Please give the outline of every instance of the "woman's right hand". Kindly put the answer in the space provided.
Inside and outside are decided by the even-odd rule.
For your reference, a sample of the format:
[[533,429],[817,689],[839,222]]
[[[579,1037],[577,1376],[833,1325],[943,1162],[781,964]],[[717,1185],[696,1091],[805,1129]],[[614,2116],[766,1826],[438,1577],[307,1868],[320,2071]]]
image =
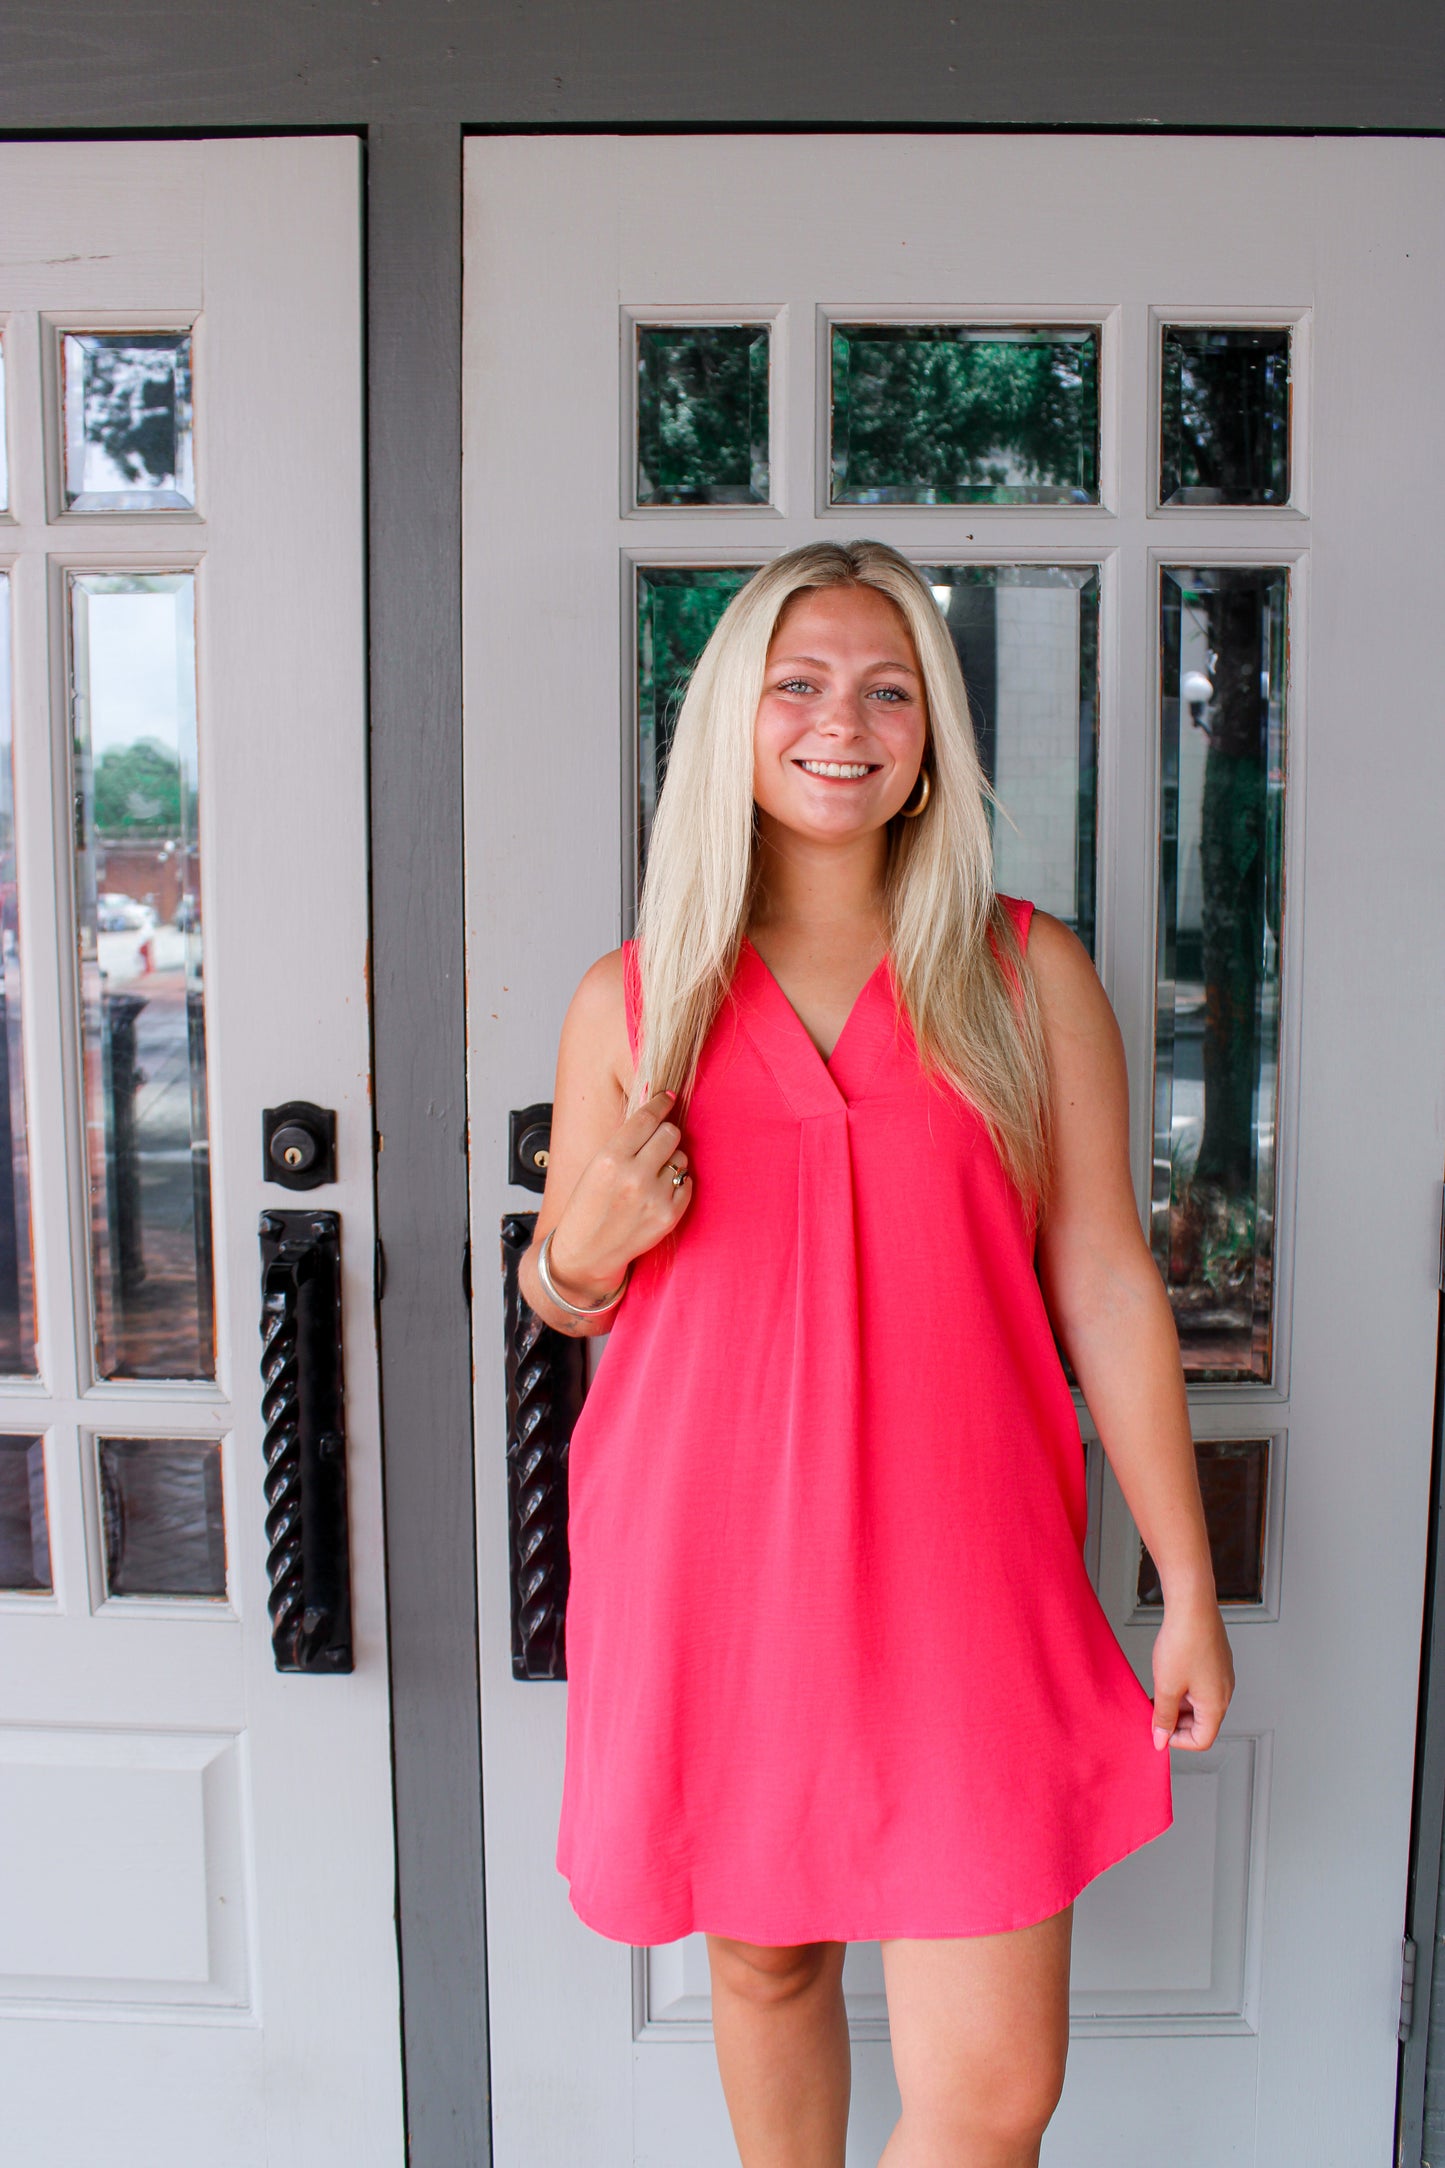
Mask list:
[[586,1306],[602,1301],[621,1284],[632,1261],[662,1240],[682,1219],[694,1194],[691,1174],[675,1185],[672,1170],[687,1169],[687,1154],[680,1149],[681,1129],[669,1116],[676,1094],[664,1091],[647,1100],[625,1120],[585,1164],[553,1231],[547,1263],[560,1292]]

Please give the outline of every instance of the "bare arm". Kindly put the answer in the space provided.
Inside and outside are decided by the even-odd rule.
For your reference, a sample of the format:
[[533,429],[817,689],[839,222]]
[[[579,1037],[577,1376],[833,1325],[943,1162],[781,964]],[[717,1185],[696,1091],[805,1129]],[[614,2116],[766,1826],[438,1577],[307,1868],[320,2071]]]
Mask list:
[[[1051,1061],[1056,1146],[1056,1185],[1039,1232],[1036,1256],[1039,1279],[1057,1336],[1068,1356],[1134,1520],[1159,1570],[1166,1612],[1155,1647],[1156,1719],[1170,1728],[1171,1743],[1202,1748],[1212,1743],[1234,1687],[1232,1661],[1218,1608],[1177,1335],[1165,1287],[1140,1225],[1129,1167],[1127,1070],[1119,1027],[1088,953],[1069,929],[1048,913],[1035,912],[1028,941]],[[1193,1712],[1187,1734],[1178,1728],[1181,1701]]]
[[624,1119],[632,1066],[626,1025],[621,949],[600,958],[585,974],[569,1004],[560,1037],[545,1188],[532,1241],[518,1268],[523,1299],[547,1325],[576,1338],[607,1332],[616,1312],[594,1321],[576,1320],[553,1304],[541,1288],[535,1257],[548,1233],[556,1228],[548,1263],[558,1289],[584,1307],[603,1301],[621,1284],[633,1259],[655,1244],[680,1219],[692,1195],[691,1179],[675,1189],[667,1166],[687,1166],[677,1125],[666,1119],[671,1097],[664,1095]]

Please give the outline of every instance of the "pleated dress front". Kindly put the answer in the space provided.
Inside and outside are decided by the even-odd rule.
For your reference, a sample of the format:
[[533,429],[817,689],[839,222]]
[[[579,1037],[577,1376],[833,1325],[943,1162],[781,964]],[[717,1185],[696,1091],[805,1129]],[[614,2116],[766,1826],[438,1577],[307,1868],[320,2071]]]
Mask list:
[[[565,1771],[555,1860],[579,1918],[606,1937],[645,1946],[703,1929],[760,1943],[975,1935],[1028,1925],[1058,1911],[1106,1867],[1163,1832],[1173,1819],[1169,1754],[1152,1746],[1152,1705],[1103,1612],[1085,1568],[1086,1496],[1082,1437],[1034,1269],[1034,1229],[981,1119],[955,1090],[926,1077],[885,956],[825,1061],[756,948],[748,941],[703,1051],[683,1137],[696,1189],[675,1238],[637,1259],[570,1443]],[[637,957],[625,943],[628,1032],[638,1045]],[[1025,941],[1033,905],[1002,898]]]

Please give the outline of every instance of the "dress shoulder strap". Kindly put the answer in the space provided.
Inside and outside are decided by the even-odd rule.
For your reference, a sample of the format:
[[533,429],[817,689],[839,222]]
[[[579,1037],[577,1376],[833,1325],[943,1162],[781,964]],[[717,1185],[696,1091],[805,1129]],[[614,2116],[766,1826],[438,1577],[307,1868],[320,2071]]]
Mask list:
[[1014,923],[1021,947],[1026,949],[1029,930],[1035,907],[1032,901],[1018,898],[996,891],[1000,903],[1004,905]]
[[622,943],[626,1019],[630,1050],[635,1063],[638,1054],[639,1028],[641,1009],[641,992],[640,969],[636,940],[631,937]]

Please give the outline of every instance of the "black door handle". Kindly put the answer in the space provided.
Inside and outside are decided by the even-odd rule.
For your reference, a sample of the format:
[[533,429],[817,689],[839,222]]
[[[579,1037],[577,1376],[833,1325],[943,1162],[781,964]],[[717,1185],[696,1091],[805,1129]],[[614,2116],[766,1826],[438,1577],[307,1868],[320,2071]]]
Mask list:
[[334,1211],[264,1211],[260,1217],[262,1304],[261,1316],[267,1558],[274,1659],[278,1672],[348,1673],[353,1670],[341,1319],[340,1218]]
[[512,1671],[519,1680],[566,1679],[565,1610],[571,1571],[567,1542],[569,1444],[586,1388],[585,1343],[547,1327],[526,1302],[520,1290],[518,1267],[534,1236],[536,1213],[507,1213],[501,1224],[504,1301],[508,1531]]

